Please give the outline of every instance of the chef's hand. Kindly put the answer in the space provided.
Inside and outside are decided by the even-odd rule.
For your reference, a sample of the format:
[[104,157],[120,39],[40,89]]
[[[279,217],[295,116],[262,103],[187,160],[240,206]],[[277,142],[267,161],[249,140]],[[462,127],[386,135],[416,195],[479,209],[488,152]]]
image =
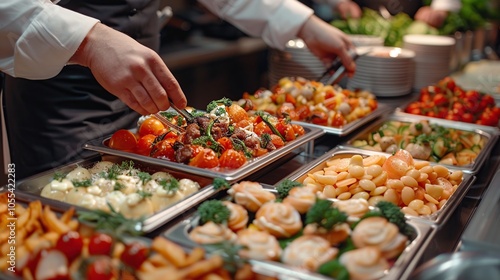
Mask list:
[[448,15],[448,12],[444,10],[437,10],[433,9],[429,6],[425,6],[420,8],[417,12],[414,17],[415,20],[418,20],[423,21],[432,26],[437,28],[441,27]]
[[90,68],[97,81],[107,90],[119,98],[128,106],[139,113],[145,115],[168,109],[170,105],[168,97],[180,108],[186,107],[187,101],[185,96],[177,81],[157,53],[150,49],[140,44],[129,36],[98,23],[93,28],[88,34],[70,61]]
[[334,8],[334,9],[339,15],[342,19],[347,19],[351,18],[356,19],[361,17],[362,16],[362,12],[360,6],[356,3],[352,1],[348,0],[349,1],[340,1]]
[[305,23],[299,31],[298,36],[300,38],[304,41],[311,52],[322,60],[327,65],[331,64],[336,57],[339,56],[349,75],[352,75],[355,71],[355,63],[347,50],[355,48],[345,33],[322,20],[316,16],[312,15]]

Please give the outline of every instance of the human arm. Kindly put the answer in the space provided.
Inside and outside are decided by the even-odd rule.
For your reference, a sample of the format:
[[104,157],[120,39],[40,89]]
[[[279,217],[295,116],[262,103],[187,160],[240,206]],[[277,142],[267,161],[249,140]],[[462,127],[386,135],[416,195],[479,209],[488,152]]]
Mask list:
[[0,4],[0,16],[3,20],[0,24],[0,70],[12,76],[30,79],[47,79],[57,75],[68,62],[89,67],[98,81],[106,90],[120,98],[123,102],[136,111],[142,114],[148,114],[167,109],[169,105],[167,94],[177,106],[182,108],[186,106],[186,98],[178,83],[159,56],[153,51],[143,46],[126,35],[100,24],[98,20],[70,11],[45,0],[28,0],[20,2],[16,0],[3,0]]
[[297,37],[303,39],[311,51],[326,63],[331,62],[335,57],[340,56],[348,71],[352,73],[355,69],[354,63],[348,53],[348,49],[352,47],[351,42],[345,34],[336,28],[316,17],[311,9],[297,1],[293,0],[277,0],[273,1],[251,0],[235,0],[231,1],[219,0],[198,0],[202,4],[215,14],[231,23],[251,36],[260,37],[271,47],[279,49],[283,49],[288,41]]
[[461,7],[461,0],[433,0],[430,6],[424,6],[420,8],[414,16],[415,20],[423,21],[434,27],[441,27],[447,17],[449,12],[457,12]]

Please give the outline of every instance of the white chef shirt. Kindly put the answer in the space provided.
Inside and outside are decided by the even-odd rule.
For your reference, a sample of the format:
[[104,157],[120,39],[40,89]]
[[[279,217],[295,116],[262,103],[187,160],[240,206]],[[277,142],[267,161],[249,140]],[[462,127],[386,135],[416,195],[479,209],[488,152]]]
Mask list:
[[296,0],[264,0],[260,1],[252,0],[200,0],[198,1],[219,17],[229,22],[251,36],[260,37],[271,47],[279,49],[284,49],[288,41],[296,38],[297,34],[302,26],[313,13],[313,10]]
[[47,0],[0,0],[0,70],[12,76],[33,79],[46,79],[57,75],[74,54],[85,37],[98,20],[63,8],[54,4]]

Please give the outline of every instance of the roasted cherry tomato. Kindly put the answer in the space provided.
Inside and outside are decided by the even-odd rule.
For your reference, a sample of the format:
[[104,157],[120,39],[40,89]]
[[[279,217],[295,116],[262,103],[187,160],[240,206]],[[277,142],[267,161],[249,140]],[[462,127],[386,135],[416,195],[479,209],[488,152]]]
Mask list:
[[224,150],[228,150],[233,148],[233,144],[230,138],[228,137],[222,137],[218,139],[217,142],[224,147]]
[[265,133],[270,134],[272,134],[272,130],[267,126],[265,122],[261,121],[261,122],[254,126],[254,132],[259,136],[260,136]]
[[173,144],[176,140],[172,138],[168,138],[168,139],[161,140],[161,141],[155,144],[151,151],[151,157],[158,158],[165,158],[174,161],[175,157],[175,152],[173,148]]
[[109,141],[109,147],[113,149],[121,150],[126,151],[131,151],[135,150],[137,143],[137,139],[135,135],[130,131],[125,129],[120,129],[113,134]]
[[114,242],[113,243],[113,238],[109,235],[104,233],[96,232],[90,237],[88,247],[88,253],[91,255],[110,255],[112,251]]
[[135,269],[139,269],[143,262],[148,258],[149,254],[149,250],[147,246],[143,243],[138,241],[133,241],[133,242],[126,244],[125,248],[123,252],[120,257],[120,260],[125,264]]
[[79,233],[75,231],[68,231],[60,236],[56,243],[55,249],[61,251],[67,258],[70,262],[72,261],[81,254],[83,246],[83,240]]
[[138,140],[136,148],[136,152],[139,154],[148,156],[152,153],[151,152],[153,146],[153,143],[155,140],[157,136],[156,136],[152,134],[148,134],[143,136]]
[[271,136],[271,143],[277,148],[283,147],[285,144],[282,138],[277,135],[273,134],[269,136]]
[[191,159],[189,163],[190,166],[194,166],[202,168],[213,168],[218,166],[219,164],[219,160],[216,154],[213,150],[206,148],[204,148],[200,150],[198,154]]
[[143,121],[139,128],[139,129],[138,133],[140,137],[150,134],[156,135],[157,136],[161,134],[162,134],[165,129],[165,126],[157,119],[153,117],[150,117]]
[[118,272],[116,267],[114,266],[110,257],[106,256],[100,256],[94,259],[87,267],[86,272],[86,279],[99,280],[104,280],[117,279]]
[[247,162],[245,155],[241,151],[237,151],[233,149],[229,149],[225,151],[224,151],[221,156],[219,160],[219,163],[220,167],[230,168],[231,169],[235,169],[240,167]]

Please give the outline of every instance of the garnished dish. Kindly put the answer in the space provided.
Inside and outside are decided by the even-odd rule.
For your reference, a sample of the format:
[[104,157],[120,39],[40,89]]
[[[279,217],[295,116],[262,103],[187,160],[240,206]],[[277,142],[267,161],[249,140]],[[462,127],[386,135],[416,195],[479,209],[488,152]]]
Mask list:
[[410,152],[401,149],[389,156],[375,154],[364,157],[358,154],[329,158],[320,167],[307,172],[297,180],[316,191],[321,192],[326,198],[334,198],[344,201],[361,198],[368,201],[369,205],[375,205],[380,201],[389,201],[400,207],[405,214],[420,217],[432,216],[442,209],[453,195],[464,179],[464,172],[460,170],[451,170],[442,165],[431,165],[429,161],[419,161],[414,159]]
[[496,127],[499,125],[500,115],[500,108],[496,105],[495,100],[492,95],[481,93],[475,90],[465,90],[456,84],[454,79],[450,77],[445,77],[436,84],[422,88],[420,91],[420,95],[418,100],[410,103],[403,111],[407,113],[456,121]]
[[464,166],[473,164],[478,156],[486,145],[488,138],[470,129],[470,131],[448,127],[425,120],[416,120],[412,122],[408,122],[397,120],[388,120],[370,131],[369,133],[364,133],[360,136],[355,138],[348,143],[354,147],[369,150],[385,152],[391,154],[397,152],[400,148],[408,151],[414,159],[425,160],[442,164],[458,166]]
[[[229,200],[208,200],[199,205],[196,213],[197,221],[187,233],[190,240],[207,248],[216,248],[220,246],[233,246],[241,261],[254,260],[280,262],[291,267],[297,268],[339,279],[378,279],[385,276],[393,264],[417,235],[416,229],[407,222],[404,214],[398,206],[388,201],[379,201],[374,207],[370,207],[365,199],[346,201],[331,201],[313,187],[289,180],[285,180],[276,186],[276,190],[264,187],[256,182],[242,181],[228,188]],[[240,220],[244,227],[233,225],[240,224]]]
[[169,173],[162,171],[151,174],[135,168],[133,161],[124,161],[120,164],[107,161],[99,161],[89,168],[77,167],[66,174],[56,173],[53,178],[42,190],[40,196],[49,198],[90,209],[97,209],[109,212],[117,212],[128,218],[139,218],[149,216],[183,199],[200,190],[200,184],[193,180],[185,178],[177,179]]
[[[206,256],[205,251],[202,247],[193,248],[190,252],[186,252],[182,247],[162,237],[150,239],[121,236],[109,230],[104,231],[99,228],[92,228],[78,222],[73,216],[75,212],[73,208],[65,212],[60,216],[51,210],[49,206],[43,206],[39,200],[30,203],[25,207],[18,203],[14,211],[17,218],[17,226],[15,258],[14,264],[10,265],[7,253],[0,256],[0,274],[8,278],[19,279],[49,280],[58,279],[101,279],[105,280],[124,279],[139,279],[156,280],[169,278],[173,280],[190,279],[232,279],[236,276],[246,275],[250,278],[239,279],[252,279],[255,275],[249,266],[236,267],[233,272],[225,268],[226,261],[219,255]],[[3,231],[0,235],[0,247],[4,253],[14,246],[9,241],[9,231]],[[0,223],[5,229],[11,221],[6,207],[0,209]],[[0,194],[1,205],[7,205],[7,194]]]
[[375,95],[367,91],[353,91],[336,86],[322,84],[321,82],[309,80],[299,77],[295,78],[285,77],[280,80],[272,89],[259,89],[254,94],[245,93],[239,102],[243,103],[247,100],[251,100],[254,109],[268,112],[279,117],[288,117],[292,120],[305,122],[329,127],[340,128],[345,126],[370,114],[377,109],[378,105]]
[[191,166],[208,169],[223,170],[232,170],[240,168],[249,161],[281,148],[298,137],[305,134],[304,128],[300,125],[291,123],[290,118],[273,116],[263,111],[247,111],[253,108],[250,101],[241,105],[226,98],[210,102],[205,112],[193,110],[194,120],[188,123],[183,117],[174,112],[161,112],[162,115],[175,125],[181,128],[182,132],[176,131],[164,126],[162,122],[152,115],[142,117],[138,124],[137,133],[122,129],[115,132],[109,140],[108,146],[113,149],[120,150]]

